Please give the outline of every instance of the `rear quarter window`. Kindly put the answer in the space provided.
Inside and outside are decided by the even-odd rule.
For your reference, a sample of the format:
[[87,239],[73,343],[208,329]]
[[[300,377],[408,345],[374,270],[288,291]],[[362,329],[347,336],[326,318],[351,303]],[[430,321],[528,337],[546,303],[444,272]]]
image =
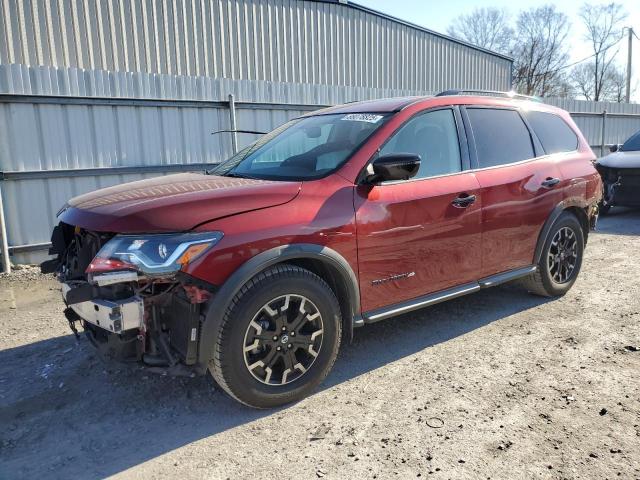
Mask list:
[[578,146],[578,138],[574,132],[562,118],[552,113],[531,111],[527,113],[527,118],[547,154],[551,154],[563,152],[570,152],[576,150]]
[[467,111],[475,141],[479,167],[483,168],[503,165],[533,158],[535,155],[529,130],[518,112],[514,110],[504,109],[478,108],[467,107]]

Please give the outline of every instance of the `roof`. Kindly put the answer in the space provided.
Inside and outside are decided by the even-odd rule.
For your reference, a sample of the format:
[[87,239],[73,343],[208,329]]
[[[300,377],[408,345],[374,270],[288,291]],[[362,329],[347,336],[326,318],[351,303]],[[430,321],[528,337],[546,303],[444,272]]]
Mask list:
[[320,3],[326,3],[339,4],[349,8],[353,8],[406,26],[435,36],[463,46],[513,62],[514,58],[504,54],[487,49],[441,33],[385,13],[347,0],[309,0]]
[[511,106],[516,105],[525,106],[529,110],[555,112],[565,112],[560,108],[540,102],[540,100],[497,95],[499,91],[494,95],[473,94],[433,96],[410,96],[378,99],[348,103],[310,112],[303,116],[311,116],[333,114],[366,113],[388,113],[400,111],[411,105],[421,104],[430,106],[463,105]]
[[378,99],[354,102],[338,105],[315,111],[308,113],[309,116],[329,114],[354,113],[383,113],[400,111],[407,106],[418,101],[430,98],[426,96],[409,96],[405,97],[399,97]]

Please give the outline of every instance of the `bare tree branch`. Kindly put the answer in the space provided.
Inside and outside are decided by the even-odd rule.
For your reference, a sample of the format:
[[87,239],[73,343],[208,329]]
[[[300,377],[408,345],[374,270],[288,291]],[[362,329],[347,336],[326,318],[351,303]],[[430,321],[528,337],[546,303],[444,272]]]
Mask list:
[[515,60],[514,65],[514,82],[518,91],[530,95],[548,96],[562,94],[567,92],[567,83],[561,70],[569,58],[566,45],[566,41],[570,26],[567,16],[552,5],[546,5],[519,12],[516,24],[516,40],[512,52]]
[[[588,69],[581,66],[573,70],[573,75],[585,75],[588,70],[593,76],[593,80],[585,83],[584,78],[579,78],[582,85],[579,89],[584,97],[595,101],[602,100],[612,87],[609,83],[615,78],[613,61],[618,51],[617,45],[622,37],[623,24],[627,17],[622,5],[615,3],[607,4],[583,4],[579,15],[585,28],[585,38],[591,46],[594,54],[593,60],[590,64]],[[590,90],[585,93],[582,89],[588,84]]]
[[506,54],[510,52],[513,35],[513,30],[509,25],[509,17],[506,10],[490,7],[488,8],[476,8],[471,13],[457,17],[447,30],[448,34],[453,37],[484,48]]

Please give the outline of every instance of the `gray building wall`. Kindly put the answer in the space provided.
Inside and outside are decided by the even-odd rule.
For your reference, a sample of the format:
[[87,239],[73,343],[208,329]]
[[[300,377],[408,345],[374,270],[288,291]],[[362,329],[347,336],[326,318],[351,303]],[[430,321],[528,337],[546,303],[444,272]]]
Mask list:
[[60,0],[6,0],[0,3],[0,64],[40,65],[120,72],[137,72],[281,82],[433,91],[456,87],[505,90],[511,85],[511,59],[468,45],[356,5],[334,1],[272,0]]

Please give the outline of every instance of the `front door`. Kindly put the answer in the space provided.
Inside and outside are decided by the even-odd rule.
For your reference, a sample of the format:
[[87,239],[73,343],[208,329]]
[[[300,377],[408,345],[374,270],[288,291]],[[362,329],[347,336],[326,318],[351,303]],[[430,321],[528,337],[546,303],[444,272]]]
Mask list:
[[466,140],[459,142],[459,134],[464,135],[457,110],[446,108],[421,113],[407,121],[382,148],[379,154],[402,153],[415,153],[421,156],[422,162],[418,175],[412,180],[357,186],[355,197],[359,272],[362,308],[364,312],[415,298],[444,289],[476,280],[481,263],[481,197],[478,183],[473,173],[463,171],[467,159]]

